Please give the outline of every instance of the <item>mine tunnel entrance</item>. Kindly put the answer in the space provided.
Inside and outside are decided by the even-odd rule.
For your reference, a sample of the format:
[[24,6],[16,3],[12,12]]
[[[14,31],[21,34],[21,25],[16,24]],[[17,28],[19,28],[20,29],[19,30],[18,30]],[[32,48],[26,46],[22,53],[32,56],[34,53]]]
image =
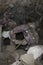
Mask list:
[[20,32],[15,34],[16,36],[16,40],[23,40],[24,38],[23,32]]

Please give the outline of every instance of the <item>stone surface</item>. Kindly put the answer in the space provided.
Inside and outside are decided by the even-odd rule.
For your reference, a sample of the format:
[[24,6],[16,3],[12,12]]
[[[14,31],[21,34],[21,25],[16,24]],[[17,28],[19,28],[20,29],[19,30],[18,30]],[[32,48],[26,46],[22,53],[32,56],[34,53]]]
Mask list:
[[22,64],[25,65],[34,65],[34,58],[32,54],[25,54],[21,56],[20,59]]
[[0,53],[2,49],[2,25],[0,25]]
[[43,46],[39,45],[35,45],[37,46],[30,47],[28,51],[27,50],[27,54],[33,54],[35,60],[39,58],[43,53]]

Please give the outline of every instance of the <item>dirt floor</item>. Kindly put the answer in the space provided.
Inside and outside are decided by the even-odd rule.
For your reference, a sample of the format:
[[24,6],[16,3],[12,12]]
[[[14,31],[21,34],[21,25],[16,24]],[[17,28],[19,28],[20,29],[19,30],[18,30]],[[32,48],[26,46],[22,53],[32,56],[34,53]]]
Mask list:
[[17,60],[18,60],[21,55],[26,53],[26,51],[22,49],[20,49],[14,50],[14,46],[10,46],[12,45],[8,46],[7,46],[5,50],[5,47],[3,52],[0,52],[0,65],[9,65],[16,61]]

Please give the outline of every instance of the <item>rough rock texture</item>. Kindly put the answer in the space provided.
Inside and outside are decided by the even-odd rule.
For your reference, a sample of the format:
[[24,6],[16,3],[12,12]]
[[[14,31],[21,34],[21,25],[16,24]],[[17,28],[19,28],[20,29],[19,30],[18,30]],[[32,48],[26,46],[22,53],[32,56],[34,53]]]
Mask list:
[[[14,42],[16,43],[14,44],[18,44],[25,45],[28,43],[28,45],[33,45],[38,44],[38,38],[39,40],[38,36],[37,32],[36,32],[34,27],[30,27],[32,26],[34,26],[30,24],[28,25],[21,25],[16,27],[12,30],[10,32],[10,40]],[[22,37],[23,35],[23,39],[18,39]],[[23,34],[21,34],[22,31]],[[32,22],[32,24],[33,24],[33,23]]]
[[20,57],[21,63],[21,64],[26,65],[34,65],[34,58],[32,54],[25,54]]
[[[2,19],[5,18],[4,15],[6,11],[10,11],[8,12],[13,13],[13,18],[12,16],[11,18],[12,15],[10,17],[10,18],[8,18],[8,20],[6,22],[9,22],[9,19],[13,20],[12,21],[16,22],[17,25],[25,24],[29,22],[36,22],[37,25],[38,23],[38,27],[36,28],[40,28],[40,32],[38,32],[40,37],[40,39],[42,42],[38,41],[43,44],[43,39],[42,40],[43,36],[42,33],[43,35],[43,1],[41,0],[18,0],[20,1],[16,0],[10,0],[12,1],[9,0],[10,4],[9,2],[9,5],[5,5],[6,1],[5,3],[1,2],[4,3],[0,5],[0,16],[1,20],[0,22],[2,25],[2,23],[6,21],[4,20],[3,22]],[[6,29],[8,26],[9,25],[6,25]],[[12,4],[13,2],[13,6],[12,8]],[[6,23],[6,24],[7,24],[8,23]]]

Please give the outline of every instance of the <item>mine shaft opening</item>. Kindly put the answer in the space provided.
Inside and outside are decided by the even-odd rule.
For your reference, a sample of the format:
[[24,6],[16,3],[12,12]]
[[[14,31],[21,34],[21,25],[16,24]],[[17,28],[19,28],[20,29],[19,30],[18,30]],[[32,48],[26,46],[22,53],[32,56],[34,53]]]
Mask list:
[[16,36],[16,40],[23,40],[24,38],[23,32],[20,32],[15,34]]

